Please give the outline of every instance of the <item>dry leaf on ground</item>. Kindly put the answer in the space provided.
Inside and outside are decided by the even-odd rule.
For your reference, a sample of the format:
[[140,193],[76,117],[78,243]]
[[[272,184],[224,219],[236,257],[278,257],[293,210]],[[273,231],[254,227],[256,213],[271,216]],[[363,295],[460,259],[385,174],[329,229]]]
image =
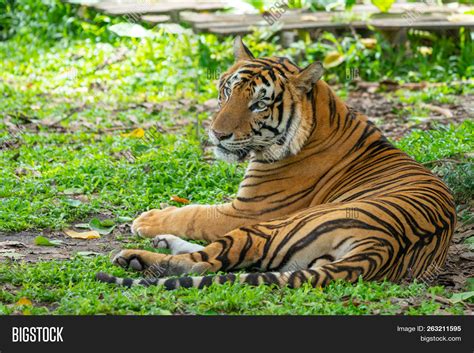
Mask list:
[[145,133],[144,129],[140,128],[138,128],[128,133],[122,133],[121,136],[124,137],[141,138],[143,138],[145,134]]
[[17,301],[15,305],[18,306],[32,306],[32,302],[27,298],[25,297],[20,298],[18,301]]
[[96,231],[95,230],[83,232],[77,232],[69,229],[65,229],[67,230],[64,230],[64,233],[70,237],[76,239],[96,239],[100,238],[100,234]]
[[188,199],[180,197],[176,195],[171,196],[171,201],[174,201],[179,203],[186,204],[190,203],[190,201]]

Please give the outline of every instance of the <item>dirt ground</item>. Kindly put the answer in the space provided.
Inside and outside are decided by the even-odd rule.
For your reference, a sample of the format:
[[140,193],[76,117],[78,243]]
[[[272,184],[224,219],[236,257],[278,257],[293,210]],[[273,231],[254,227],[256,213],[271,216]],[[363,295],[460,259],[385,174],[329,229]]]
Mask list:
[[[433,128],[433,123],[448,124],[453,123],[458,124],[465,120],[472,112],[474,105],[465,102],[474,102],[474,97],[463,97],[462,104],[461,102],[446,104],[427,104],[421,103],[416,105],[429,111],[429,116],[417,121],[410,120],[411,117],[409,111],[403,111],[413,105],[388,99],[386,94],[380,91],[381,87],[386,92],[390,92],[396,89],[401,88],[412,91],[419,91],[425,88],[424,84],[414,84],[396,85],[390,82],[373,83],[363,82],[359,82],[356,89],[351,91],[346,101],[347,105],[364,114],[378,126],[384,133],[389,138],[396,141],[414,129],[418,129],[425,130]],[[395,114],[397,111],[403,113]]]
[[465,243],[466,239],[474,235],[474,224],[458,227],[454,235],[452,243],[449,249],[446,265],[441,270],[438,275],[433,278],[433,283],[436,284],[443,285],[455,291],[462,291],[466,284],[466,279],[474,277],[474,252]]
[[[37,231],[23,231],[16,233],[10,233],[0,232],[0,261],[9,260],[19,260],[31,263],[52,260],[66,260],[78,253],[84,256],[93,256],[97,254],[107,254],[114,250],[122,248],[126,244],[132,242],[131,238],[130,227],[126,224],[118,224],[110,234],[103,235],[98,239],[93,239],[87,240],[70,238],[61,231],[51,231],[47,230]],[[49,246],[35,245],[34,240],[38,236],[43,236],[53,241],[58,240],[63,242],[58,246]],[[84,233],[85,229],[75,229],[70,227],[76,231]],[[76,224],[82,222],[75,222]]]

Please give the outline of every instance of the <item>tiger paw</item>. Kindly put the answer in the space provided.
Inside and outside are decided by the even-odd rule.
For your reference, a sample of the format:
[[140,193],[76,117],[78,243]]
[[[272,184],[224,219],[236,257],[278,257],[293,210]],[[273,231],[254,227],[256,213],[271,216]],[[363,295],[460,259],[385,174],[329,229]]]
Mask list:
[[132,233],[144,237],[152,237],[161,234],[168,233],[169,231],[166,225],[166,220],[167,216],[177,208],[175,207],[168,207],[162,210],[156,209],[151,210],[143,213],[137,218],[133,221],[131,229]]
[[122,250],[114,256],[112,260],[113,264],[120,266],[126,269],[131,269],[137,271],[143,271],[147,276],[162,277],[185,274],[199,270],[204,266],[209,266],[209,264],[203,262],[197,263],[189,258],[187,255],[168,255],[142,250]]
[[194,252],[201,251],[204,247],[200,245],[191,243],[185,240],[173,235],[169,234],[160,235],[156,236],[153,240],[153,246],[156,248],[169,249],[173,255],[178,254],[190,253]]
[[129,250],[123,250],[117,253],[112,259],[112,263],[118,266],[122,267],[126,269],[131,269],[137,271],[144,271],[149,269],[156,270],[164,260],[167,256],[165,255],[143,250],[138,250],[133,249]]

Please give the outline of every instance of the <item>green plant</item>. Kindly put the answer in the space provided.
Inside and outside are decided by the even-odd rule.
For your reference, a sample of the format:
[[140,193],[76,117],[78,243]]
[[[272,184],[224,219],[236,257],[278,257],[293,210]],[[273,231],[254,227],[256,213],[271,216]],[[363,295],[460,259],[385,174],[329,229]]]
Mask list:
[[67,38],[88,38],[94,40],[111,38],[110,34],[106,31],[106,25],[111,22],[111,18],[98,13],[85,7],[56,0],[3,0],[0,4],[0,40],[5,40],[15,35],[20,36],[23,41],[52,41]]
[[395,1],[396,0],[371,0],[372,4],[376,6],[381,12],[385,12],[384,13],[389,11]]
[[[69,261],[53,261],[29,265],[24,264],[16,265],[0,264],[0,284],[8,283],[14,286],[15,290],[0,289],[0,314],[30,314],[89,315],[106,314],[165,315],[176,314],[209,315],[229,314],[260,315],[343,315],[394,314],[419,315],[436,313],[441,307],[440,303],[434,300],[433,296],[449,296],[442,287],[427,287],[419,282],[408,285],[399,285],[387,282],[376,283],[360,281],[354,285],[338,281],[323,289],[315,289],[306,284],[299,289],[277,288],[265,286],[253,287],[237,284],[216,285],[202,289],[181,289],[174,291],[167,291],[163,288],[154,286],[148,287],[122,288],[95,281],[94,274],[99,271],[113,273],[118,276],[131,275],[122,269],[112,265],[106,256],[99,256],[91,259],[81,256],[77,256]],[[445,310],[454,314],[462,313],[463,303],[450,304]],[[27,307],[16,305],[20,298],[27,298],[33,302],[32,306]],[[406,299],[414,304],[408,307],[402,304]]]

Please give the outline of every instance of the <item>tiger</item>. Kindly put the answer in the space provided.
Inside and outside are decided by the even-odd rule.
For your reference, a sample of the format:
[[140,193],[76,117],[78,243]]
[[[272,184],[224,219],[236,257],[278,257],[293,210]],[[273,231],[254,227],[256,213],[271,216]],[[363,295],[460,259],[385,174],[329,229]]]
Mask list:
[[[306,284],[319,289],[338,279],[352,283],[362,280],[399,282],[403,279],[414,279],[443,266],[456,223],[455,205],[451,192],[441,179],[403,152],[392,145],[378,128],[364,115],[347,106],[321,78],[324,72],[323,65],[318,60],[301,69],[286,57],[256,58],[240,38],[236,37],[233,45],[234,63],[218,80],[218,107],[210,122],[209,135],[217,158],[230,162],[249,161],[235,198],[231,202],[214,205],[191,204],[181,207],[170,207],[143,212],[131,225],[132,233],[152,239],[152,244],[159,249],[168,249],[167,253],[126,248],[111,256],[113,264],[144,273],[139,279],[116,277],[103,272],[96,273],[97,280],[129,287],[159,285],[169,290],[194,287],[198,288],[229,283],[297,288]],[[185,239],[204,241],[205,246]]]

